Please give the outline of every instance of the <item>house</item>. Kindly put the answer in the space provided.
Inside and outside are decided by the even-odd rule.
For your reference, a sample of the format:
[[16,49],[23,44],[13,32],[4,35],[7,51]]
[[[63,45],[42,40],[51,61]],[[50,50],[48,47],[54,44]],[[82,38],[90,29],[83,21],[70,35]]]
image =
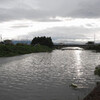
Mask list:
[[4,40],[4,44],[13,44],[12,41],[13,40]]

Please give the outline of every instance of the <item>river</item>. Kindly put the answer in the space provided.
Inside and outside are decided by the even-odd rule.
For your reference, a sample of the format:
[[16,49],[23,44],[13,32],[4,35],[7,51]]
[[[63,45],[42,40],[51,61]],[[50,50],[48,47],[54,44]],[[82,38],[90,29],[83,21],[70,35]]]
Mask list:
[[[94,88],[97,81],[100,81],[99,77],[94,75],[94,70],[96,66],[100,64],[100,53],[96,53],[91,51],[78,49],[77,50],[73,49],[69,50],[64,49],[66,50],[54,50],[53,52],[49,53],[35,53],[12,57],[5,57],[7,58],[1,57],[0,60],[0,100],[81,100]],[[69,86],[73,83],[76,84],[79,88],[75,89]]]

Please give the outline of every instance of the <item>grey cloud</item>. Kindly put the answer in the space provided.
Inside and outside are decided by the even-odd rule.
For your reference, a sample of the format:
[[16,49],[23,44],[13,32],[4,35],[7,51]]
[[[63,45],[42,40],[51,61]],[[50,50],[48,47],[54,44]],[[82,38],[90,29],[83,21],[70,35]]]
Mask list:
[[99,3],[100,5],[100,0],[23,0],[25,1],[21,0],[0,0],[0,21],[16,20],[21,19],[28,19],[42,21],[55,21],[53,20],[48,19],[51,17],[61,16],[59,17],[74,17],[72,18],[80,17],[78,18],[85,17],[98,17],[100,16],[99,11],[100,13],[100,8]]
[[88,18],[96,18],[100,17],[100,0],[85,0],[81,2],[78,4],[77,10],[76,8],[72,13],[71,11],[69,15],[73,16],[74,17],[78,17],[85,18],[83,17]]
[[25,28],[30,26],[27,25],[16,25],[14,26],[10,27],[12,28]]
[[3,21],[10,20],[14,20],[18,19],[16,20],[23,19],[31,19],[40,20],[42,18],[46,19],[45,18],[48,16],[45,16],[43,11],[36,10],[32,9],[34,10],[29,9],[25,9],[17,8],[18,9],[15,8],[10,10],[4,9],[0,9],[0,20]]

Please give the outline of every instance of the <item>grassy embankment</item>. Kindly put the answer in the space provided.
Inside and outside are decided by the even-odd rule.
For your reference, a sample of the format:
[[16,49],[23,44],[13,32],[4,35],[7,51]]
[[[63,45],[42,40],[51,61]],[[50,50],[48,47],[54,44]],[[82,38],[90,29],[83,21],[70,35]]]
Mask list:
[[41,52],[51,52],[52,50],[52,48],[47,47],[49,46],[37,45],[35,46],[23,44],[22,46],[22,44],[16,45],[6,45],[0,44],[0,57],[4,57],[13,56],[19,55],[32,53]]
[[95,50],[96,52],[100,52],[100,44],[96,45],[88,45],[83,49],[90,50]]

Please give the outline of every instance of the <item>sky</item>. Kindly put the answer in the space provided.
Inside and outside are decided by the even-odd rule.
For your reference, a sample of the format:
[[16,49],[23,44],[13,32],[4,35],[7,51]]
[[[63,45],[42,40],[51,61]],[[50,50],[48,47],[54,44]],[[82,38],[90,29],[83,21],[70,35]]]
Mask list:
[[70,42],[74,43],[76,42],[81,43],[94,40],[94,35],[95,33],[96,42],[100,42],[100,0],[0,0],[0,38],[1,36],[3,40],[7,39],[18,40],[24,39],[28,40],[32,40],[34,37],[39,36],[45,36],[52,37],[54,43],[66,43]]

